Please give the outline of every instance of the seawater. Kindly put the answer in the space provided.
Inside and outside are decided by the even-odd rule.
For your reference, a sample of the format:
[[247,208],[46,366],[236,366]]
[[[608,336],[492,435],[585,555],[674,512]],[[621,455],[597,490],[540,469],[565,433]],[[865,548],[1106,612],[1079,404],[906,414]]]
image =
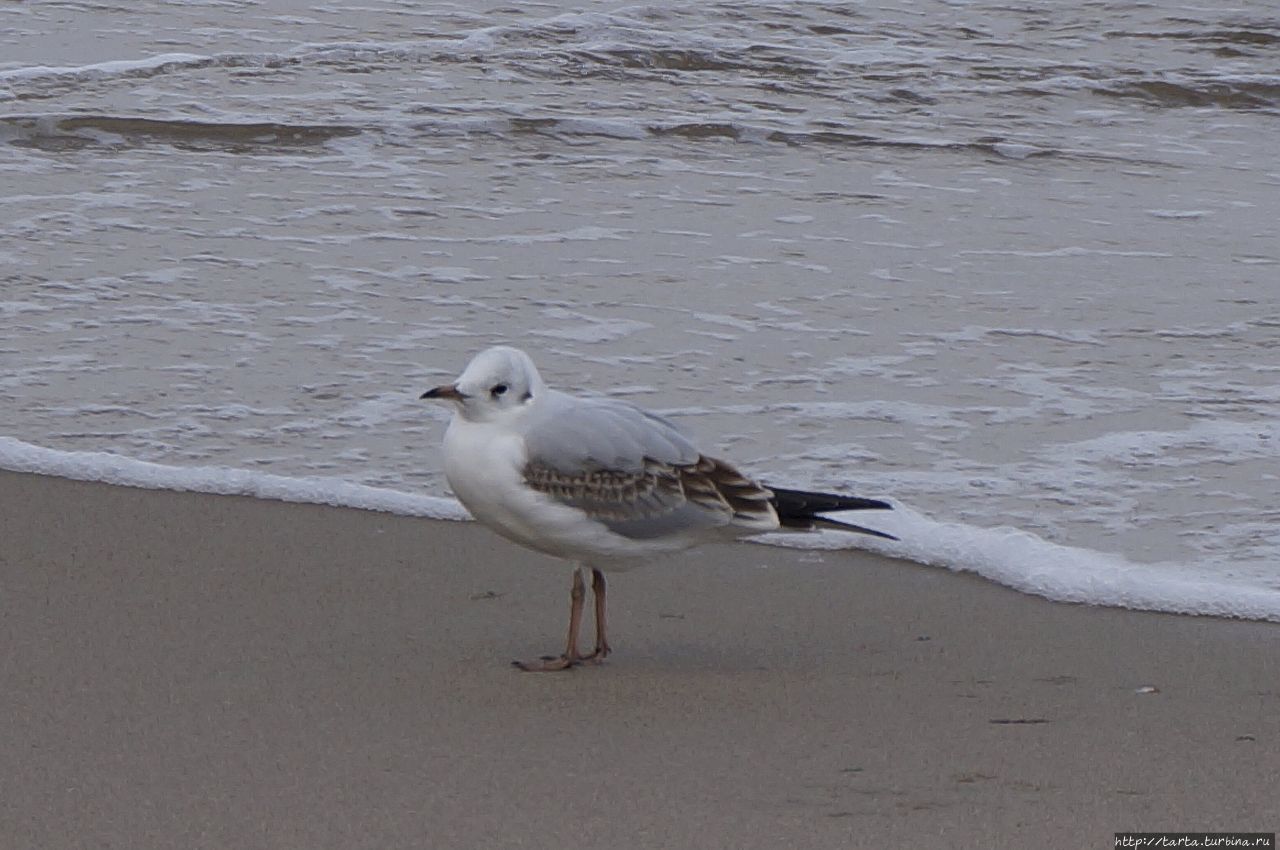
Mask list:
[[[475,350],[500,341],[530,349],[551,383],[625,397],[671,414],[715,451],[769,482],[891,496],[900,505],[884,526],[907,538],[895,555],[979,573],[1019,589],[1074,601],[1269,618],[1280,612],[1280,509],[1275,508],[1280,434],[1280,170],[1280,81],[1271,62],[1280,33],[1276,8],[1131,4],[1058,9],[937,1],[882,8],[845,3],[589,4],[513,3],[481,12],[463,4],[113,3],[87,1],[0,7],[0,429],[4,466],[110,480],[131,463],[150,463],[149,485],[275,494],[364,506],[365,486],[408,513],[447,495],[437,451],[445,413],[416,401],[422,390],[453,376]],[[803,545],[852,545],[844,536],[809,537]]]

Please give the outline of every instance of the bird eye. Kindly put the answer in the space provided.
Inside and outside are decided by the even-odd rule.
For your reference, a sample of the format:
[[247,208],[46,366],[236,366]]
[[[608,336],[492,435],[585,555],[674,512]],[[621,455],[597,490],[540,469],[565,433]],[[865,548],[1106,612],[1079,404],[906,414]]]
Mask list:
[[491,388],[491,394],[495,397],[503,396],[509,389],[508,384],[500,383]]

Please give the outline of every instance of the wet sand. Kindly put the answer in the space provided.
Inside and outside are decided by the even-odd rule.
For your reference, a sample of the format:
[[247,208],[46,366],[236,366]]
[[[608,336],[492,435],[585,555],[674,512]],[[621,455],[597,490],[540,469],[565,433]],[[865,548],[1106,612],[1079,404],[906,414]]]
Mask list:
[[1275,830],[1280,817],[1280,626],[1052,604],[963,576],[857,553],[804,553],[750,545],[711,548],[614,578],[611,585],[613,657],[604,665],[556,675],[520,674],[508,660],[558,648],[567,607],[568,569],[510,546],[473,524],[428,521],[342,509],[116,487],[0,472],[0,715],[0,834],[10,848],[95,848],[724,847],[1110,847],[1116,830]]

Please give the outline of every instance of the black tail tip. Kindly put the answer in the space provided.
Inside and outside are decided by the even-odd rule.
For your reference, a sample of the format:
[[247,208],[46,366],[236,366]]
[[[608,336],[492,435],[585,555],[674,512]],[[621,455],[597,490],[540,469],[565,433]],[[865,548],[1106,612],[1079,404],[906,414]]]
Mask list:
[[840,530],[855,532],[874,537],[891,541],[900,541],[900,538],[886,532],[881,531],[850,523],[848,523],[826,517],[818,517],[815,524],[821,526],[833,527]]

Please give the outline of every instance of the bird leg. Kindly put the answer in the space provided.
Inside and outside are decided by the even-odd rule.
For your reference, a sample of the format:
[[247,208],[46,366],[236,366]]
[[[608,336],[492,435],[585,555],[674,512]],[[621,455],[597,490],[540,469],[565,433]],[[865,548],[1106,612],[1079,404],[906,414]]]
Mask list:
[[[585,595],[585,583],[582,576],[582,568],[575,567],[572,581],[570,619],[565,652],[559,656],[543,656],[540,660],[531,662],[513,661],[512,665],[526,672],[552,672],[570,669],[585,658],[578,652],[578,641]],[[597,596],[598,613],[600,603]]]
[[593,579],[592,586],[594,601],[596,629],[596,640],[594,650],[591,654],[584,656],[583,660],[601,661],[610,654],[611,650],[606,637],[606,583],[604,575],[599,569],[592,568]]

